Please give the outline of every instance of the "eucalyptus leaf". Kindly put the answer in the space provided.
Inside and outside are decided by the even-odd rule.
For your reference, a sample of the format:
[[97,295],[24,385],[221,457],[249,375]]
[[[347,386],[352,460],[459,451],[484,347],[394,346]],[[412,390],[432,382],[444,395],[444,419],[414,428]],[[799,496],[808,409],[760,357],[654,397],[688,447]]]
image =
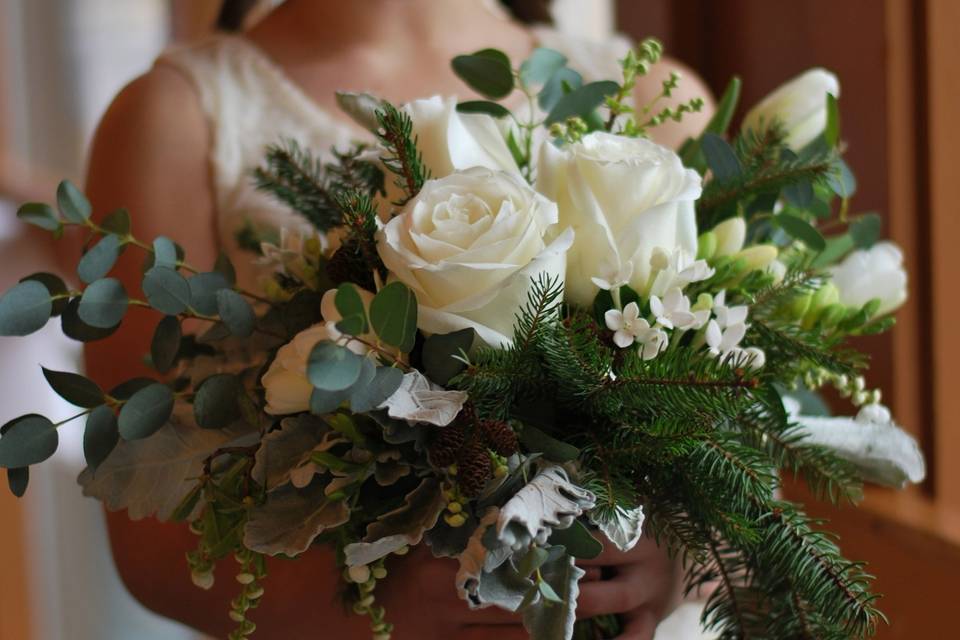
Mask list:
[[238,399],[243,392],[243,388],[240,379],[234,374],[221,373],[210,376],[202,382],[196,392],[193,403],[195,421],[200,427],[208,429],[219,429],[227,427],[240,418],[240,411]]
[[191,301],[191,292],[190,287],[186,279],[172,268],[161,266],[155,266],[145,273],[142,283],[142,289],[150,305],[155,309],[167,315],[177,315],[187,310]]
[[475,330],[468,328],[446,334],[433,334],[425,340],[422,353],[423,367],[424,371],[431,380],[441,385],[446,385],[450,380],[461,372],[466,366],[461,358],[463,353],[468,355],[476,337]]
[[826,246],[825,240],[820,232],[803,219],[797,216],[783,212],[773,217],[773,221],[790,236],[801,241],[814,251],[822,251]]
[[174,406],[174,398],[173,393],[169,387],[160,383],[154,383],[136,392],[128,399],[120,410],[119,419],[119,431],[124,440],[135,440],[148,437],[152,435],[165,424],[172,414]]
[[19,283],[7,291],[0,299],[0,336],[26,336],[44,327],[51,316],[53,309],[50,293],[44,284],[34,279]]
[[553,49],[538,47],[533,52],[521,65],[519,71],[520,82],[527,87],[532,87],[545,84],[554,74],[566,65],[568,59],[563,54]]
[[417,305],[416,298],[412,290],[401,282],[397,281],[389,284],[379,291],[370,304],[370,319],[373,329],[382,341],[405,352],[411,351],[415,343],[417,328]]
[[103,218],[99,226],[104,230],[122,238],[130,234],[131,228],[131,220],[129,212],[125,208],[120,208],[113,211]]
[[469,86],[480,94],[492,99],[502,99],[511,93],[514,87],[514,79],[510,61],[507,55],[501,51],[494,49],[484,49],[469,55],[456,56],[451,63],[454,72]]
[[365,306],[356,286],[350,283],[342,283],[336,290],[334,301],[336,309],[340,314],[342,319],[337,324],[337,329],[350,335],[358,336],[368,332],[369,328]]
[[26,203],[19,208],[17,212],[17,217],[23,221],[48,231],[58,231],[62,228],[62,224],[56,212],[49,205],[41,203]]
[[541,430],[530,425],[524,425],[519,435],[519,440],[530,453],[542,453],[546,459],[560,463],[576,460],[580,453],[579,449],[567,443],[552,437]]
[[850,224],[848,231],[856,247],[865,249],[873,246],[879,239],[882,225],[882,221],[879,215],[875,213],[867,213]]
[[575,520],[570,527],[554,530],[549,539],[549,544],[563,546],[568,554],[579,559],[592,559],[598,557],[603,550],[603,546],[579,520]]
[[340,391],[348,389],[359,379],[364,359],[347,348],[330,342],[320,342],[314,347],[309,355],[307,363],[307,376],[312,386],[325,391]]
[[176,244],[168,238],[163,236],[160,236],[153,240],[153,250],[154,260],[153,265],[156,267],[165,267],[175,269],[177,265],[177,251]]
[[571,117],[578,117],[585,118],[604,102],[607,96],[615,94],[621,87],[614,81],[598,81],[586,84],[561,97],[550,111],[545,121],[547,125],[557,122],[562,122]]
[[118,422],[115,414],[111,408],[105,405],[100,405],[91,412],[87,419],[83,437],[83,445],[84,455],[88,465],[94,470],[106,459],[116,446],[119,440]]
[[77,274],[83,282],[89,284],[104,277],[113,268],[120,253],[121,246],[119,238],[115,235],[109,233],[87,251],[80,260],[77,267]]
[[92,327],[103,329],[114,329],[121,321],[126,312],[129,301],[123,286],[116,278],[103,278],[89,285],[84,291],[79,303],[78,312],[79,319]]
[[225,289],[230,289],[231,285],[222,274],[214,271],[197,274],[189,278],[190,306],[201,314],[212,316],[218,313],[217,293]]
[[216,292],[217,310],[223,322],[227,327],[232,335],[242,338],[251,336],[256,326],[256,317],[252,306],[238,293],[227,287]]
[[825,240],[825,247],[821,253],[816,257],[811,266],[815,268],[822,268],[834,264],[854,248],[854,240],[848,232],[840,235],[831,237]]
[[495,118],[505,118],[510,116],[510,111],[505,107],[495,102],[480,100],[462,102],[457,104],[457,111],[461,113],[476,113],[485,114]]
[[59,439],[56,427],[51,421],[43,416],[35,414],[30,414],[16,418],[4,425],[0,439],[0,467],[9,468],[25,467],[42,462],[54,454],[57,448]]
[[89,342],[103,339],[113,334],[119,326],[119,322],[111,327],[102,328],[89,325],[82,320],[79,315],[80,298],[74,298],[68,301],[61,316],[61,328],[64,334],[71,339],[83,342]]
[[536,571],[547,562],[549,555],[546,549],[538,546],[531,546],[517,565],[517,572],[524,577],[528,577]]
[[151,358],[154,368],[161,373],[165,373],[173,367],[179,351],[182,334],[179,319],[175,316],[166,316],[161,319],[156,328],[151,343]]
[[809,209],[813,203],[815,195],[813,184],[809,181],[805,181],[796,182],[783,188],[782,193],[787,202],[801,209]]
[[538,95],[538,104],[543,111],[549,113],[565,95],[578,89],[583,86],[583,80],[580,74],[572,69],[564,67],[553,74],[543,87]]
[[82,375],[70,372],[58,371],[42,368],[43,375],[50,386],[58,395],[68,402],[78,407],[91,408],[101,405],[105,400],[104,393],[96,383]]
[[137,392],[149,386],[153,385],[156,381],[151,378],[143,377],[138,377],[124,381],[109,391],[109,395],[114,398],[120,400],[127,400]]
[[856,178],[846,162],[841,159],[837,159],[834,164],[833,170],[827,175],[827,183],[834,192],[842,198],[849,198],[856,192],[857,184]]
[[20,467],[16,468],[11,468],[7,469],[7,478],[9,489],[14,496],[20,498],[25,494],[29,481],[29,467]]
[[216,259],[213,270],[214,271],[222,275],[228,283],[232,286],[236,283],[236,273],[235,268],[227,252],[221,251]]
[[317,416],[324,415],[336,411],[344,402],[350,398],[351,392],[351,388],[334,391],[329,391],[315,387],[310,394],[309,407],[311,413]]
[[83,224],[90,218],[92,211],[92,206],[89,201],[77,187],[71,181],[65,180],[58,185],[57,192],[57,201],[59,209],[64,218],[74,223]]
[[702,149],[708,166],[713,173],[715,179],[720,183],[727,183],[737,179],[741,175],[743,170],[740,162],[730,144],[718,135],[710,132],[703,134],[701,142]]
[[375,375],[369,383],[361,385],[355,385],[351,390],[350,400],[351,410],[357,413],[363,413],[372,411],[380,406],[397,391],[404,379],[404,373],[399,369],[394,367],[382,366],[376,368]]
[[38,272],[21,279],[20,282],[31,281],[35,281],[39,282],[45,286],[51,298],[59,298],[51,300],[52,304],[51,315],[55,317],[61,315],[65,309],[69,301],[68,297],[68,289],[62,278],[56,275],[45,272]]

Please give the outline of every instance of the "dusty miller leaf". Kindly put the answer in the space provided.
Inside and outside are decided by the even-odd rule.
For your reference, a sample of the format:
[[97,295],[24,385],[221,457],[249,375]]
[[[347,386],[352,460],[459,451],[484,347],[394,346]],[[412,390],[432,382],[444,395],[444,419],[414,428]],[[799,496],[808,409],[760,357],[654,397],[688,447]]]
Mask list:
[[604,510],[603,512],[593,511],[589,512],[589,518],[621,552],[626,552],[632,549],[639,540],[642,534],[642,526],[645,518],[642,506],[631,509],[624,509],[620,507]]
[[541,575],[563,602],[549,605],[542,598],[524,611],[523,621],[531,640],[568,640],[572,638],[574,625],[576,618],[576,608],[579,591],[578,581],[586,573],[574,564],[574,559],[569,556],[561,556],[560,558],[541,566]]
[[448,426],[460,411],[467,398],[466,392],[446,390],[432,383],[417,370],[405,374],[400,387],[379,407],[387,409],[390,418],[405,420],[411,424],[423,422],[439,426]]
[[290,480],[291,473],[307,459],[329,429],[323,421],[311,415],[305,415],[284,419],[281,423],[281,427],[265,435],[255,456],[255,463],[251,473],[253,478],[269,490],[284,484]]
[[500,541],[512,546],[517,543],[528,544],[533,541],[545,542],[554,528],[562,529],[570,526],[574,519],[595,506],[595,495],[571,482],[565,470],[561,466],[545,465],[535,477],[515,494],[501,509],[497,525],[497,534]]
[[265,503],[252,509],[244,529],[243,543],[247,548],[263,554],[296,556],[308,549],[315,538],[325,530],[337,527],[348,521],[350,513],[344,500],[330,500],[326,494],[327,483],[321,478],[315,478],[310,485],[302,489],[286,485],[268,495]]
[[120,441],[107,458],[94,471],[88,467],[79,475],[78,482],[83,488],[83,495],[98,498],[111,511],[127,509],[129,517],[134,520],[155,516],[162,521],[169,520],[177,506],[196,484],[196,478],[201,475],[204,459],[243,434],[239,431],[205,430],[199,428],[193,423],[191,406],[185,404],[177,406],[171,419],[150,437],[132,441]]

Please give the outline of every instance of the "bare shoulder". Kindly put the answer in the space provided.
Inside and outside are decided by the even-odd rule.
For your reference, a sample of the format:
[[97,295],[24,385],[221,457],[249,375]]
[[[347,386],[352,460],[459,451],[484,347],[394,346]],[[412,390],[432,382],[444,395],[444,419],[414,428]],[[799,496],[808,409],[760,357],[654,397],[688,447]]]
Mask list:
[[695,98],[702,98],[705,104],[699,113],[686,114],[681,123],[668,122],[658,127],[652,132],[652,136],[657,142],[673,148],[679,147],[686,138],[698,135],[703,129],[715,111],[715,99],[709,87],[696,71],[679,61],[669,57],[664,57],[661,62],[651,68],[650,74],[638,82],[635,95],[638,106],[649,104],[660,94],[663,82],[670,77],[671,72],[680,75],[680,81],[669,102],[673,105],[683,103]]
[[118,207],[127,207],[133,215],[135,226],[147,235],[176,233],[188,243],[201,248],[212,241],[208,231],[213,213],[213,199],[209,169],[210,132],[197,91],[189,79],[170,65],[158,63],[147,73],[134,80],[118,94],[104,116],[96,132],[90,156],[87,180],[87,191],[98,212],[108,211]]

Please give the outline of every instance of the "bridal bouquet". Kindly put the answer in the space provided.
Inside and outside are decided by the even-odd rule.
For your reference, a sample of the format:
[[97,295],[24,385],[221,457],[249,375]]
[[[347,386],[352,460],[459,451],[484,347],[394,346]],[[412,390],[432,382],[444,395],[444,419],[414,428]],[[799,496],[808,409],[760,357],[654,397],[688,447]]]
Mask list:
[[[856,181],[841,157],[836,78],[823,70],[809,71],[751,109],[739,130],[730,130],[741,83],[732,80],[706,130],[675,153],[646,137],[655,126],[701,108],[702,101],[671,104],[678,77],[666,79],[654,104],[634,105],[633,86],[661,56],[660,44],[648,39],[623,60],[619,81],[585,82],[559,52],[539,48],[516,69],[504,53],[488,49],[453,59],[453,70],[485,100],[424,99],[399,107],[365,94],[340,94],[341,107],[373,133],[375,145],[336,150],[326,161],[288,141],[270,149],[252,178],[309,222],[308,231],[243,228],[238,237],[264,276],[257,293],[241,288],[226,256],[206,271],[169,238],[136,239],[126,210],[93,219],[89,201],[67,181],[57,191],[57,207],[26,203],[17,215],[57,236],[68,226],[89,232],[75,287],[48,273],[29,275],[0,298],[0,334],[29,335],[57,315],[67,336],[82,341],[108,339],[129,312],[158,315],[148,360],[157,373],[107,390],[80,374],[43,370],[54,391],[82,410],[87,468],[78,479],[85,493],[132,517],[188,522],[198,545],[186,558],[197,586],[210,587],[216,561],[235,555],[240,587],[230,609],[235,639],[251,635],[269,555],[294,559],[316,543],[334,547],[352,609],[370,618],[374,638],[389,638],[391,626],[375,595],[393,557],[419,545],[460,564],[454,587],[470,607],[496,606],[520,613],[532,638],[566,640],[574,635],[580,558],[592,558],[607,544],[626,551],[648,534],[683,559],[688,592],[710,585],[702,623],[728,637],[867,637],[880,619],[862,563],[844,559],[828,534],[777,491],[782,474],[799,474],[822,499],[857,501],[863,479],[898,486],[923,478],[923,459],[862,376],[866,358],[846,345],[848,337],[886,331],[907,292],[900,250],[879,238],[879,217],[849,211]],[[30,468],[56,452],[60,423],[32,413],[2,426],[0,461],[17,496],[26,490]],[[141,291],[129,291],[109,273],[123,250],[145,253]],[[859,410],[855,417],[824,417],[813,390],[834,386]],[[184,332],[184,321],[209,325],[198,334]],[[616,623],[594,620],[593,634]]]

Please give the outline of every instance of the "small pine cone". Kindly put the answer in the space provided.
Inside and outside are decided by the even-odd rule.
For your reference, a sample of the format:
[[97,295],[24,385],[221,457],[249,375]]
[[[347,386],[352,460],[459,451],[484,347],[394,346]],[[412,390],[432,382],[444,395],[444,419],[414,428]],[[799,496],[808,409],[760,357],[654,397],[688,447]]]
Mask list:
[[371,291],[375,289],[372,273],[373,265],[367,264],[358,248],[352,244],[345,244],[336,251],[326,264],[326,274],[336,286],[344,282],[351,282]]
[[518,448],[518,442],[516,434],[507,422],[500,420],[486,420],[480,423],[481,431],[488,445],[493,451],[502,456],[509,456],[517,452]]
[[436,434],[433,441],[428,449],[429,461],[438,468],[448,467],[456,462],[466,438],[466,432],[462,424],[455,422],[445,427],[436,429]]
[[462,451],[457,462],[458,466],[457,480],[460,491],[465,497],[472,498],[480,494],[492,476],[492,464],[486,445],[479,439],[472,439]]

